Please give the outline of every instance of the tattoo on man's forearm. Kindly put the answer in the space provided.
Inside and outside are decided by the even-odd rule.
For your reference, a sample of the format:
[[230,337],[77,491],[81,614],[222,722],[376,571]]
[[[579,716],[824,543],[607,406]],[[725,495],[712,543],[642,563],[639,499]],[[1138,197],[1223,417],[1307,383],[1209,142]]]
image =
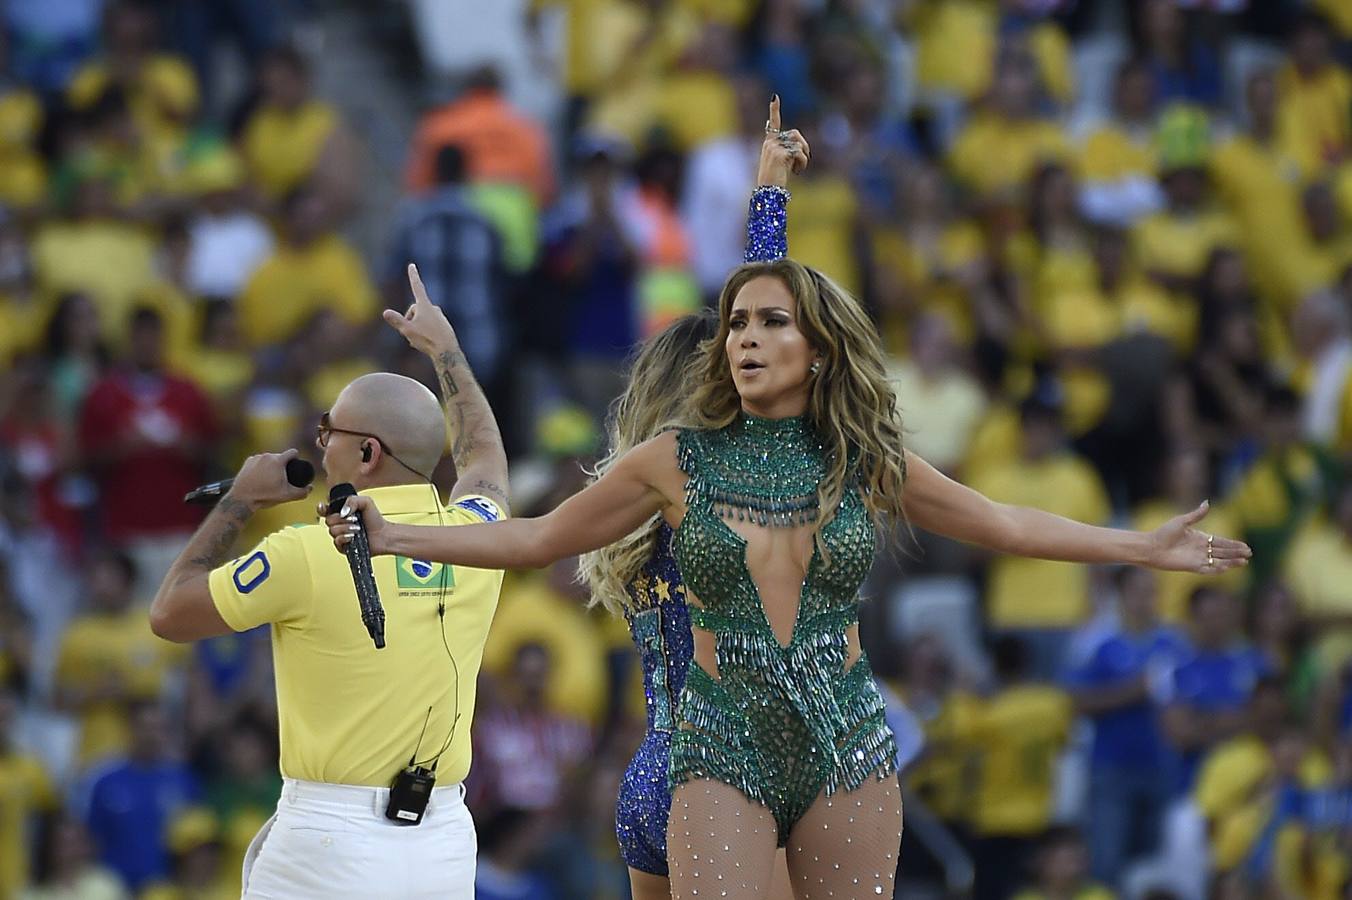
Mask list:
[[228,559],[237,537],[253,513],[247,504],[227,497],[223,499],[208,521],[206,531],[199,535],[207,544],[201,553],[186,560],[195,569],[210,570],[216,568]]
[[437,370],[439,382],[445,398],[456,396],[460,390],[451,371],[458,366],[465,364],[464,354],[457,351],[444,351],[437,356]]
[[466,414],[466,403],[460,402],[454,404],[451,416],[452,422],[452,440],[451,455],[458,470],[463,469],[469,462],[468,457],[474,452],[476,445],[474,434],[476,427],[473,417]]
[[476,481],[474,487],[474,491],[504,500],[507,498],[507,493],[501,486],[491,481],[481,479]]

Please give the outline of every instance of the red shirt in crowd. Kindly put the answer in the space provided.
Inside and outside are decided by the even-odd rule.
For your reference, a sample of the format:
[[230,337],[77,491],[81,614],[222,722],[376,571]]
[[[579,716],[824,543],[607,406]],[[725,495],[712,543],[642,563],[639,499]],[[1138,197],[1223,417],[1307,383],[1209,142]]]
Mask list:
[[98,480],[105,536],[117,540],[193,529],[202,517],[198,508],[183,504],[183,495],[203,482],[205,449],[217,432],[208,397],[192,382],[160,373],[122,371],[106,376],[94,385],[84,404],[79,425],[80,443]]

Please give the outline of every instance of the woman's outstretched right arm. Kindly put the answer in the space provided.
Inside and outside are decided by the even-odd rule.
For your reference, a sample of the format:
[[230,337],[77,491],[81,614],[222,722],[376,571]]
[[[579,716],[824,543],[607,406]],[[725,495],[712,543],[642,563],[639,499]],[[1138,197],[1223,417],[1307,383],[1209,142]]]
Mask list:
[[[385,521],[369,497],[357,496],[348,500],[347,515],[361,513],[373,555],[396,554],[413,558],[479,568],[498,569],[542,568],[562,558],[603,547],[630,533],[668,505],[679,491],[674,432],[668,432],[641,444],[622,457],[604,476],[545,515],[484,524],[444,526],[403,525]],[[326,519],[339,550],[350,537],[350,523],[341,512]]]

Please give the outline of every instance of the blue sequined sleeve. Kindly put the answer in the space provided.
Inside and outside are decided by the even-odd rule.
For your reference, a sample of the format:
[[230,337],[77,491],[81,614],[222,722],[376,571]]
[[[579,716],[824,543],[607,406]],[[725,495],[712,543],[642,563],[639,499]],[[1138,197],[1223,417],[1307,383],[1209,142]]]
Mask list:
[[785,258],[787,254],[787,205],[791,195],[785,188],[777,186],[759,186],[752,194],[747,222],[747,232],[744,262],[767,262]]

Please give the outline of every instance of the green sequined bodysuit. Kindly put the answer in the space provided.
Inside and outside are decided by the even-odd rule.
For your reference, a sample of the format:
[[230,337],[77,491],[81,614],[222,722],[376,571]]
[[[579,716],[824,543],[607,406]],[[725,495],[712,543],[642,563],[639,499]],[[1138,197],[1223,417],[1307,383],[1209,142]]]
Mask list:
[[779,845],[783,847],[793,826],[823,790],[855,789],[871,777],[883,778],[895,773],[895,740],[884,720],[884,703],[863,655],[847,670],[848,628],[858,621],[857,592],[872,563],[875,548],[874,529],[855,485],[848,485],[836,514],[821,535],[829,565],[815,548],[801,591],[796,623],[788,647],[781,645],[773,632],[746,561],[746,540],[724,521],[735,518],[768,527],[799,527],[817,519],[816,490],[825,473],[825,451],[805,417],[771,420],[746,416],[718,431],[685,430],[678,433],[678,463],[687,476],[687,513],[673,539],[673,554],[699,606],[690,606],[691,623],[715,636],[717,677],[692,662],[678,706],[679,724],[672,741],[669,779],[673,786],[703,777],[730,785],[769,809],[777,823]]

